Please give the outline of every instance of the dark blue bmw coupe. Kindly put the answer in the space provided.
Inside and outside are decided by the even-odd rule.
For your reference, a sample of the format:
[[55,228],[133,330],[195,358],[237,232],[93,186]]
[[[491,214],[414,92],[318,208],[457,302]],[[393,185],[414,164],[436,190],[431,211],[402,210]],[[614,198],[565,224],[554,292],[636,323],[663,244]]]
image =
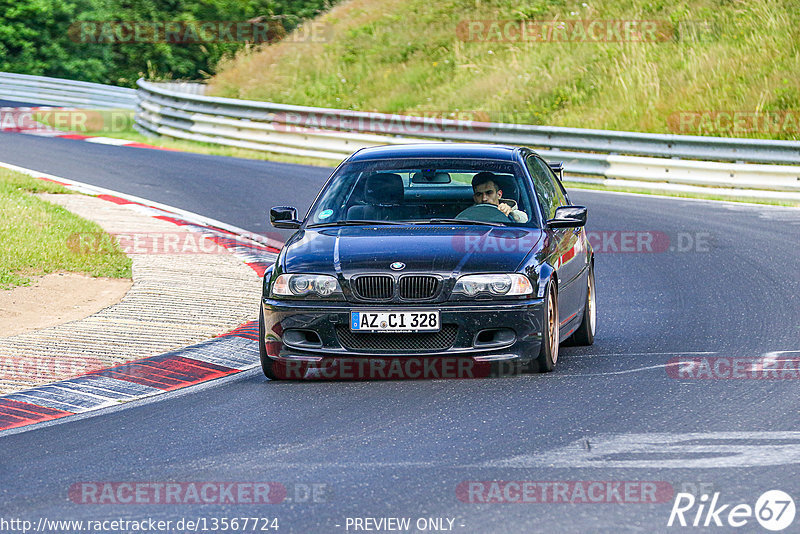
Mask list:
[[[410,361],[421,371],[429,359],[446,357],[461,362],[513,363],[523,370],[551,371],[557,363],[560,343],[571,337],[575,344],[592,345],[596,326],[593,253],[585,233],[586,207],[572,205],[560,181],[561,170],[527,148],[471,144],[432,143],[368,148],[355,152],[334,171],[302,221],[292,207],[274,207],[269,214],[274,227],[296,229],[263,279],[259,342],[263,372],[269,379],[304,378],[310,366],[326,361],[394,360],[402,376],[415,376]],[[356,368],[352,378],[363,377]]]

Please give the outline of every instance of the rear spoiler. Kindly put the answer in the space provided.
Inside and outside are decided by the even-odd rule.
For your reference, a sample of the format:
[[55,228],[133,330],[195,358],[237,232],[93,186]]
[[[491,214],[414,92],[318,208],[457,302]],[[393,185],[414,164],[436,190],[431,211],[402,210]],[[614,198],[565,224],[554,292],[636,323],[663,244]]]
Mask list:
[[562,160],[558,162],[548,162],[548,164],[551,169],[556,175],[560,181],[563,181],[564,173],[564,165]]

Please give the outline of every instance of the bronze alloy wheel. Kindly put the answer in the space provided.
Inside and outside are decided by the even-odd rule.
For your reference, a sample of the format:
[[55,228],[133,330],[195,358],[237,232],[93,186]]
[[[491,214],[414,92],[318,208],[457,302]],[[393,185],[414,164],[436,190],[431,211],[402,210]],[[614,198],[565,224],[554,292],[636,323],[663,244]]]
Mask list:
[[593,268],[590,264],[587,279],[587,291],[582,320],[580,325],[571,337],[574,344],[585,346],[593,344],[596,330],[596,300],[595,281]]
[[560,329],[557,298],[556,290],[555,286],[551,285],[550,290],[550,296],[548,300],[548,324],[549,342],[552,362],[553,366],[557,363],[559,352],[559,335]]
[[545,305],[543,308],[543,316],[542,327],[546,330],[542,332],[542,340],[540,352],[537,358],[538,372],[549,372],[553,370],[558,359],[560,328],[558,310],[558,306],[557,291],[555,286],[552,282],[549,286]]
[[589,324],[592,337],[594,337],[596,330],[596,300],[594,283],[593,269],[590,273],[588,284],[588,295],[587,295],[589,310]]

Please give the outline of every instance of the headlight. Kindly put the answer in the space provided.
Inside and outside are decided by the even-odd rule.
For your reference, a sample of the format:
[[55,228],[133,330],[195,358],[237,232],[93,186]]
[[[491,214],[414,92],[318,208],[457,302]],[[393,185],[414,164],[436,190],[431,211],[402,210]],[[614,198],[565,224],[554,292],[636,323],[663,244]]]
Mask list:
[[486,294],[496,296],[514,296],[527,295],[533,292],[532,286],[528,278],[521,274],[482,274],[480,275],[466,275],[459,278],[454,287],[453,293],[472,297],[482,294]]
[[329,275],[301,274],[281,274],[275,281],[272,286],[271,295],[276,296],[303,297],[309,296],[330,297],[341,295],[341,289],[336,278]]

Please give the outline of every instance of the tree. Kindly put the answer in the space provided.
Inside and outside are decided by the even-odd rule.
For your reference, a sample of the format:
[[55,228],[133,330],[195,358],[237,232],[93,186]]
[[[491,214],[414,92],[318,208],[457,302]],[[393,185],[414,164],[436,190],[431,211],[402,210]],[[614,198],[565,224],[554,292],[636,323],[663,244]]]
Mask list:
[[129,22],[146,23],[222,21],[245,21],[254,19],[271,21],[279,31],[274,35],[281,35],[292,29],[302,21],[331,6],[328,0],[158,0],[0,0],[0,10],[5,14],[0,20],[0,71],[60,77],[134,87],[138,77],[182,79],[197,79],[213,73],[220,59],[244,46],[244,41],[172,43],[157,39],[153,42],[135,42],[113,39],[91,39],[91,32],[84,32],[83,28],[92,28],[92,22],[97,22],[96,27],[112,27],[114,23]]

